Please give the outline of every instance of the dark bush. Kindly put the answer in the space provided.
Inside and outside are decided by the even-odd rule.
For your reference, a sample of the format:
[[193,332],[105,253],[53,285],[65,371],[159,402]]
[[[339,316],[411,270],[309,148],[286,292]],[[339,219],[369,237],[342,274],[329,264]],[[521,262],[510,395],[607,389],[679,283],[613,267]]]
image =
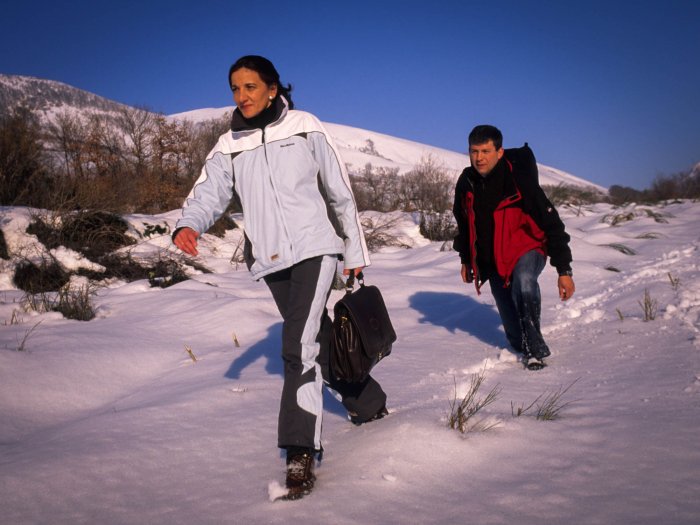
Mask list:
[[155,265],[148,269],[148,279],[151,286],[154,287],[166,288],[189,279],[181,266],[176,261],[170,260],[160,260],[155,263]]
[[[105,267],[105,272],[97,272],[92,270],[80,269],[78,274],[95,281],[114,278],[130,282],[141,280],[148,280],[151,286],[165,288],[189,279],[180,261],[171,259],[160,259],[153,261],[138,262],[128,255],[109,254],[98,259],[98,263]],[[186,264],[204,273],[212,273],[208,268],[188,261]]]
[[402,208],[400,187],[403,179],[398,175],[399,169],[395,168],[373,167],[369,162],[359,174],[350,175],[351,185],[359,212],[368,210],[384,212],[389,212]]
[[232,230],[238,228],[238,226],[228,213],[224,213],[207,231],[206,233],[222,238],[225,236],[226,231]]
[[37,217],[27,228],[27,232],[34,235],[50,250],[62,246],[79,252],[91,259],[98,258],[125,246],[132,245],[135,241],[126,235],[128,224],[119,216],[111,213],[100,211],[79,211],[64,213],[55,224],[49,224],[41,218]]
[[607,198],[605,194],[591,187],[582,187],[564,184],[555,185],[544,185],[541,187],[551,202],[556,206],[564,204],[572,204],[577,205],[605,202]]
[[127,255],[107,254],[96,259],[95,262],[105,267],[105,272],[99,272],[82,268],[77,271],[78,275],[83,276],[95,281],[114,278],[130,282],[148,278],[148,270],[140,264]]
[[19,264],[15,269],[15,273],[13,279],[15,286],[29,294],[36,294],[59,290],[69,282],[69,274],[64,271],[55,260],[48,262],[44,260],[39,267],[31,261],[25,261]]
[[643,202],[650,202],[648,192],[644,191],[640,191],[630,187],[617,185],[612,185],[609,189],[608,193],[609,193],[610,202],[615,205],[623,205],[627,203],[636,202],[638,203]]
[[61,245],[60,242],[60,232],[50,226],[41,219],[36,218],[33,222],[29,224],[26,230],[27,234],[35,235],[39,241],[48,249],[54,249]]
[[2,229],[0,229],[0,258],[7,260],[11,259],[10,258],[7,245],[5,238],[4,233]]
[[61,231],[65,246],[81,253],[90,258],[99,257],[112,252],[122,247],[134,244],[134,240],[127,236],[128,224],[118,215],[100,211],[83,211],[67,216],[62,224]]
[[77,289],[70,289],[67,286],[60,290],[56,299],[49,309],[60,313],[66,318],[81,321],[87,321],[92,320],[95,316],[95,312],[91,302],[91,295],[89,287],[87,286]]
[[454,239],[457,232],[457,226],[453,216],[452,212],[445,212],[441,213],[435,212],[421,212],[420,218],[419,229],[422,236],[432,241],[445,241]]
[[9,114],[0,115],[0,205],[37,205],[37,195],[41,194],[50,181],[44,168],[44,149],[41,138],[41,129],[37,118],[26,108],[21,107],[16,109]]

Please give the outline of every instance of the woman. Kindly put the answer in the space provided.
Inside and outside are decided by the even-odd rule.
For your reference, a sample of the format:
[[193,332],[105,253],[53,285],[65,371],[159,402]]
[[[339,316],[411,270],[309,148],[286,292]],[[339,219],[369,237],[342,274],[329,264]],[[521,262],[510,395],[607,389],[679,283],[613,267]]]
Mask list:
[[254,279],[265,279],[283,318],[282,355],[284,362],[284,381],[278,423],[278,447],[286,449],[288,498],[297,499],[310,492],[315,480],[313,469],[315,455],[321,452],[322,387],[323,381],[339,394],[352,422],[358,424],[386,416],[386,396],[377,382],[371,378],[360,384],[338,383],[328,374],[328,351],[331,324],[326,307],[339,258],[344,261],[344,274],[358,273],[369,264],[368,252],[347,173],[332,140],[318,119],[309,113],[293,110],[290,85],[284,86],[273,64],[261,56],[244,56],[231,65],[228,78],[236,106],[232,117],[231,130],[223,135],[208,156],[201,174],[185,202],[173,236],[174,243],[185,253],[197,255],[197,239],[224,213],[232,198],[239,200],[245,219],[245,259]]

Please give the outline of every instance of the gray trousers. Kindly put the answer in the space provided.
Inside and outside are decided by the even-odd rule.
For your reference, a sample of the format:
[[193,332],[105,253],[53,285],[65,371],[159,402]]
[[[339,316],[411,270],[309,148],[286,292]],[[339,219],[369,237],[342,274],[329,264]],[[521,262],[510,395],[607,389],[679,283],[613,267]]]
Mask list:
[[352,384],[337,381],[330,377],[328,363],[331,328],[332,324],[326,306],[336,272],[337,256],[326,255],[305,260],[289,268],[264,277],[283,319],[282,340],[282,356],[284,363],[284,382],[280,406],[278,428],[278,444],[280,448],[300,447],[320,451],[323,401],[322,388],[324,382],[342,402],[345,408],[361,420],[367,420],[376,414],[386,403],[386,395],[376,381],[370,377],[362,383]]

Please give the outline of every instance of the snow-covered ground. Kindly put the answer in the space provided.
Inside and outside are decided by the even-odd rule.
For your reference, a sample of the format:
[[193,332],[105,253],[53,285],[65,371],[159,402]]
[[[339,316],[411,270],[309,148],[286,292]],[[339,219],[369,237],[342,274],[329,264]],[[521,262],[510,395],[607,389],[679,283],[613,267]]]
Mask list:
[[[571,235],[577,293],[565,304],[556,298],[556,274],[549,265],[540,279],[543,296],[542,325],[553,354],[544,371],[526,372],[509,351],[489,291],[477,298],[472,286],[460,283],[458,255],[418,238],[417,228],[407,215],[403,233],[416,241],[414,249],[387,249],[375,254],[365,280],[382,290],[399,337],[392,352],[373,373],[388,393],[390,416],[357,428],[348,422],[341,405],[328,395],[324,421],[324,455],[313,494],[297,502],[269,502],[268,485],[284,481],[283,460],[275,445],[282,367],[279,352],[281,321],[267,288],[230,262],[238,239],[234,230],[224,239],[205,236],[200,261],[216,270],[166,289],[150,288],[147,282],[113,283],[94,296],[97,318],[88,322],[66,320],[56,313],[38,314],[21,310],[22,292],[13,288],[5,260],[0,278],[0,524],[457,524],[696,524],[700,522],[700,234],[700,204],[684,202],[661,207],[630,206],[622,210],[602,205],[560,209]],[[501,394],[482,414],[495,429],[462,434],[445,426],[451,400],[465,394],[473,374],[485,373],[482,396],[498,385]],[[27,209],[0,209],[0,222],[11,252],[31,256]],[[560,419],[542,422],[529,413],[514,418],[513,410],[566,388]],[[136,255],[170,249],[168,236],[143,241],[136,249]],[[657,319],[644,322],[642,306],[645,290],[658,305]],[[157,217],[131,216],[132,226],[173,221],[173,213]],[[68,267],[88,263],[64,249],[53,254]],[[626,214],[630,220],[613,225],[612,214]],[[631,248],[630,256],[609,245]],[[186,346],[198,357],[196,363],[187,355]],[[330,307],[342,292],[332,292]]]

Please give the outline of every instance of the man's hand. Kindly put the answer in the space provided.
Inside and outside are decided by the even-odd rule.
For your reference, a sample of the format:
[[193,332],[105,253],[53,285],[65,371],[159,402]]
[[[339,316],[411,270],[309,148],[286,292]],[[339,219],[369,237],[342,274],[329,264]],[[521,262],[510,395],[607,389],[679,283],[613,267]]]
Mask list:
[[575,285],[572,277],[567,275],[563,275],[558,277],[557,285],[559,291],[559,295],[562,301],[566,301],[574,294],[575,290]]
[[188,227],[183,227],[177,234],[173,240],[174,244],[181,250],[186,253],[194,256],[198,255],[198,250],[196,249],[199,235],[196,231]]
[[468,283],[472,283],[473,281],[474,276],[473,275],[473,271],[466,264],[462,264],[461,271],[461,275],[463,282]]

